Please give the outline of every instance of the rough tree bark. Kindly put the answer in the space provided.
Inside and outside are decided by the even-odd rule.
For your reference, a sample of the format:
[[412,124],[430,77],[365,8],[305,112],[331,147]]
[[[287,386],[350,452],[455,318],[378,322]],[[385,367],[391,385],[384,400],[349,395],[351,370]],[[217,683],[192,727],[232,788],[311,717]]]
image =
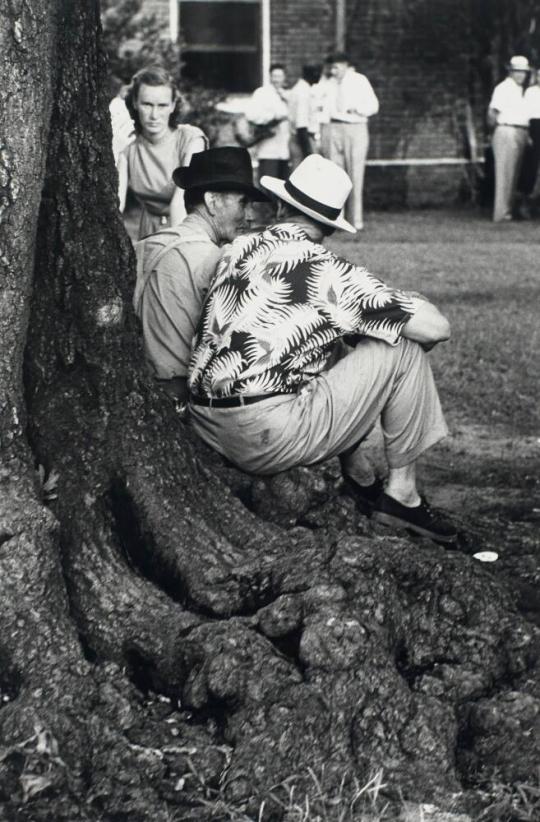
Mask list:
[[[504,584],[494,574],[460,554],[400,540],[370,528],[339,493],[333,465],[319,471],[296,471],[265,482],[244,476],[207,451],[145,375],[138,329],[130,308],[134,257],[117,212],[107,107],[102,88],[106,70],[98,42],[99,13],[96,3],[71,0],[3,0],[1,21],[2,107],[0,270],[2,301],[0,316],[0,568],[2,591],[0,606],[0,798],[6,819],[167,820],[176,808],[183,818],[213,818],[203,803],[215,793],[253,814],[266,796],[266,818],[281,818],[279,799],[295,774],[298,791],[315,792],[310,767],[328,792],[351,790],[382,766],[388,794],[448,803],[450,796],[484,778],[496,767],[508,780],[527,776],[534,753],[533,725],[539,714],[534,628],[520,617]],[[42,487],[36,464],[59,480]]]

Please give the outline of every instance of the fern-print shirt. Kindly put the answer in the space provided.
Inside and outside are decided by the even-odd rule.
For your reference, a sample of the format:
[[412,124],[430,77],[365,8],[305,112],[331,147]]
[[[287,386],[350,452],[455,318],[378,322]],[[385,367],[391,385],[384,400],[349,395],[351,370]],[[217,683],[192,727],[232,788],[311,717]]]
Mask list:
[[403,326],[415,312],[419,300],[387,286],[363,268],[356,266],[309,239],[303,228],[292,223],[274,224],[262,233],[241,236],[225,249],[210,287],[193,343],[189,377],[190,391],[196,396],[217,398],[232,395],[258,395],[273,392],[293,392],[324,369],[337,341],[347,334],[368,335],[396,345]]

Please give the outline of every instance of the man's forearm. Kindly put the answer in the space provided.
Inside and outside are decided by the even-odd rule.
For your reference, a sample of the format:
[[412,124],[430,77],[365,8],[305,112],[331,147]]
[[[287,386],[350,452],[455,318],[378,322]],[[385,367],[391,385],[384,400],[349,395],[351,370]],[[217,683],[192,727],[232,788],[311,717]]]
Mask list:
[[434,305],[426,301],[422,301],[418,307],[415,313],[404,326],[401,333],[403,337],[418,342],[426,350],[430,350],[424,346],[432,347],[439,342],[449,339],[450,335],[450,325],[448,321]]
[[493,128],[497,125],[499,112],[496,108],[490,107],[487,113],[487,121],[489,126]]

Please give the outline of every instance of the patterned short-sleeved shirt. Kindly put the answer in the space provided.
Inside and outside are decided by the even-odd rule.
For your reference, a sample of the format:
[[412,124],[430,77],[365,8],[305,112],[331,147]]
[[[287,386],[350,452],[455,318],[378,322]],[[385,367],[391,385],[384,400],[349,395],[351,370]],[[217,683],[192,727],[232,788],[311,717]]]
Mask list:
[[217,398],[232,395],[258,395],[273,392],[292,392],[323,370],[338,340],[347,334],[360,334],[378,338],[392,344],[397,344],[402,327],[416,311],[418,300],[389,287],[365,270],[337,256],[323,246],[310,240],[303,228],[292,223],[274,224],[262,233],[241,236],[225,249],[210,287],[193,343],[189,377],[190,391],[196,396]]

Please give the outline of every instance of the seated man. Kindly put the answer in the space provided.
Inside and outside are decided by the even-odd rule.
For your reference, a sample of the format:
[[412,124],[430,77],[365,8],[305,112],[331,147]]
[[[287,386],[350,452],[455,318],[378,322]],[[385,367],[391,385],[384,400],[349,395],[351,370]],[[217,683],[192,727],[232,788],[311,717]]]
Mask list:
[[199,319],[205,295],[221,254],[220,244],[232,240],[248,223],[247,207],[251,200],[267,201],[266,195],[253,186],[253,174],[250,156],[246,149],[235,147],[221,147],[194,154],[188,167],[176,169],[173,176],[176,184],[185,190],[185,205],[188,216],[178,225],[156,233],[136,244],[138,268],[134,300],[135,310],[142,323],[146,355],[156,379],[164,382],[164,387],[182,402],[187,399],[187,372],[193,335]]
[[[297,465],[308,466],[339,454],[346,482],[360,502],[371,507],[375,519],[390,525],[401,526],[443,542],[454,541],[457,529],[445,517],[429,508],[416,488],[415,465],[418,456],[448,433],[425,350],[450,336],[449,323],[431,303],[388,287],[364,269],[332,254],[320,242],[338,227],[355,234],[355,229],[339,215],[352,187],[347,173],[327,159],[312,154],[300,164],[287,181],[265,176],[260,185],[279,198],[277,222],[260,233],[237,238],[224,252],[207,297],[194,341],[190,369],[190,413],[195,430],[211,446],[247,472],[270,475]],[[380,417],[389,469],[385,490],[370,471],[358,445]],[[352,349],[342,341],[345,335],[359,335]]]

